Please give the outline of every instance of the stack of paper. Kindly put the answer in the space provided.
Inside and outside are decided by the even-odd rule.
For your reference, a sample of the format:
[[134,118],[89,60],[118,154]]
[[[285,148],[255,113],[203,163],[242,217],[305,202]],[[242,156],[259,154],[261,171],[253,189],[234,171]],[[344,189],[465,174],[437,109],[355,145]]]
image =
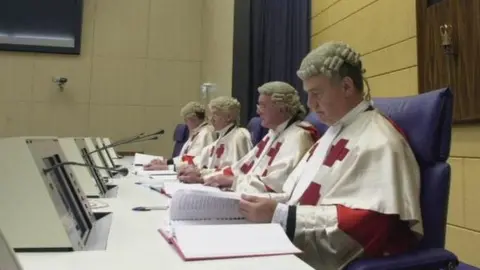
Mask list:
[[157,185],[151,185],[151,188],[160,192],[165,195],[169,197],[173,197],[173,196],[177,191],[182,190],[194,190],[201,191],[218,192],[222,192],[221,190],[215,187],[204,186],[203,184],[187,184],[179,182],[167,181],[166,180],[163,184]]
[[163,160],[163,157],[161,156],[148,155],[146,154],[135,153],[134,160],[133,162],[134,166],[142,166],[148,164],[153,160],[155,159],[159,159]]

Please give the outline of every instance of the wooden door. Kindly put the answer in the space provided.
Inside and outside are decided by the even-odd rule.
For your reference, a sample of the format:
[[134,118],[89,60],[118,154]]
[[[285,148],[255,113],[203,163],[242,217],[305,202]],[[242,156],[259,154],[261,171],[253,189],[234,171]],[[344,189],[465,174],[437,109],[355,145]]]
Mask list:
[[[420,93],[449,86],[454,94],[454,123],[480,122],[480,15],[480,0],[417,0],[417,38],[418,60],[419,89]],[[451,31],[452,42],[451,53],[442,44],[441,25],[447,25]]]

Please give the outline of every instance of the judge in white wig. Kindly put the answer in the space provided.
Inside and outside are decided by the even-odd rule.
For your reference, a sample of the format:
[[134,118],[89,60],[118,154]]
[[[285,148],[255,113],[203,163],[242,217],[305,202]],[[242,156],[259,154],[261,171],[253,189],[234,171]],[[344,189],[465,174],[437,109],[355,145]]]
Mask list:
[[183,181],[191,183],[197,182],[201,182],[201,176],[215,171],[223,167],[229,166],[238,161],[250,151],[252,147],[251,137],[249,131],[239,126],[239,118],[241,106],[237,99],[225,96],[221,96],[210,101],[209,105],[209,109],[211,113],[211,124],[214,128],[218,139],[203,149],[200,154],[191,159],[186,162],[189,166],[181,166],[178,171],[180,176],[189,175],[185,177],[181,177]]
[[304,88],[308,93],[308,105],[329,128],[320,140],[311,148],[285,183],[285,189],[290,191],[289,200],[283,203],[267,198],[245,195],[240,203],[240,212],[250,221],[279,223],[297,247],[304,251],[300,257],[316,269],[329,270],[344,268],[351,261],[358,258],[373,258],[399,254],[415,248],[422,233],[422,226],[420,206],[420,177],[419,166],[407,141],[400,130],[394,124],[371,105],[368,86],[364,88],[364,71],[359,53],[348,45],[340,42],[328,42],[315,49],[304,58],[297,73],[303,82]]
[[257,112],[261,120],[262,126],[270,129],[264,137],[251,151],[240,160],[227,167],[223,167],[220,171],[204,176],[203,179],[206,185],[228,188],[236,191],[256,193],[281,192],[285,181],[287,177],[310,147],[316,141],[317,135],[316,130],[309,124],[301,121],[305,116],[305,108],[301,105],[297,90],[285,82],[270,82],[258,87],[259,95]]
[[183,118],[189,130],[189,137],[181,149],[179,155],[171,159],[165,160],[157,159],[153,160],[148,164],[144,166],[144,170],[166,170],[169,165],[179,166],[182,162],[187,162],[201,153],[202,149],[213,142],[215,134],[213,129],[206,120],[205,106],[198,102],[193,101],[188,103],[181,109],[180,114]]

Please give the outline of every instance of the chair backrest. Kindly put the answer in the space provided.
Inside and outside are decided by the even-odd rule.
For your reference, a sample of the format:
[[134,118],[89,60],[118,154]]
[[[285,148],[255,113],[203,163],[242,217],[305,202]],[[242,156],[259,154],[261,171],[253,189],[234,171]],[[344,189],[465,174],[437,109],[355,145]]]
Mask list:
[[419,95],[399,98],[374,98],[374,106],[390,118],[403,130],[420,166],[421,172],[421,204],[424,233],[420,248],[443,248],[445,244],[446,225],[450,182],[450,167],[447,161],[450,152],[453,106],[453,97],[451,91],[447,88],[424,93]]
[[328,126],[321,122],[319,120],[314,112],[310,112],[305,118],[304,121],[306,121],[313,125],[317,130],[320,134],[324,134],[328,128]]
[[184,124],[178,124],[175,129],[173,134],[174,146],[172,154],[172,158],[178,156],[184,144],[188,139],[189,135],[189,131],[187,126]]
[[247,129],[248,129],[251,135],[252,143],[254,146],[267,134],[268,130],[265,128],[261,126],[261,119],[258,117],[253,117],[249,122],[247,125]]

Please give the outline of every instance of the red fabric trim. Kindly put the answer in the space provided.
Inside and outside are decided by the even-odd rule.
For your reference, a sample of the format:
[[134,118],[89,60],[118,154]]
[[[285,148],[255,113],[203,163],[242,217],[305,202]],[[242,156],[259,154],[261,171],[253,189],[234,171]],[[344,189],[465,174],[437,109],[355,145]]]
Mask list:
[[265,186],[265,188],[267,192],[275,193],[277,192],[268,186],[264,184]]
[[193,163],[194,156],[187,155],[183,155],[182,157],[182,161],[185,162],[186,162],[190,165],[194,165],[194,161]]
[[265,190],[268,192],[276,193],[276,191],[274,190],[266,184],[263,182],[261,177],[267,177],[266,176],[268,175],[268,171],[266,168],[262,174],[262,176],[257,178],[262,182],[265,187]]
[[394,128],[398,132],[406,139],[407,139],[407,137],[405,133],[402,128],[401,129],[399,125],[390,118],[387,116],[383,115],[385,118]]
[[336,205],[337,210],[338,228],[347,234],[363,247],[365,256],[370,257],[381,257],[387,255],[392,255],[405,252],[413,248],[417,241],[415,236],[408,226],[406,222],[400,220],[398,215],[389,215],[367,210],[349,208],[341,205]]
[[228,167],[224,169],[223,170],[223,175],[230,176],[234,176],[233,172],[231,168],[232,167]]
[[315,142],[321,138],[321,134],[320,133],[315,127],[310,125],[311,126],[300,126],[300,127],[308,132],[312,139],[314,143]]

